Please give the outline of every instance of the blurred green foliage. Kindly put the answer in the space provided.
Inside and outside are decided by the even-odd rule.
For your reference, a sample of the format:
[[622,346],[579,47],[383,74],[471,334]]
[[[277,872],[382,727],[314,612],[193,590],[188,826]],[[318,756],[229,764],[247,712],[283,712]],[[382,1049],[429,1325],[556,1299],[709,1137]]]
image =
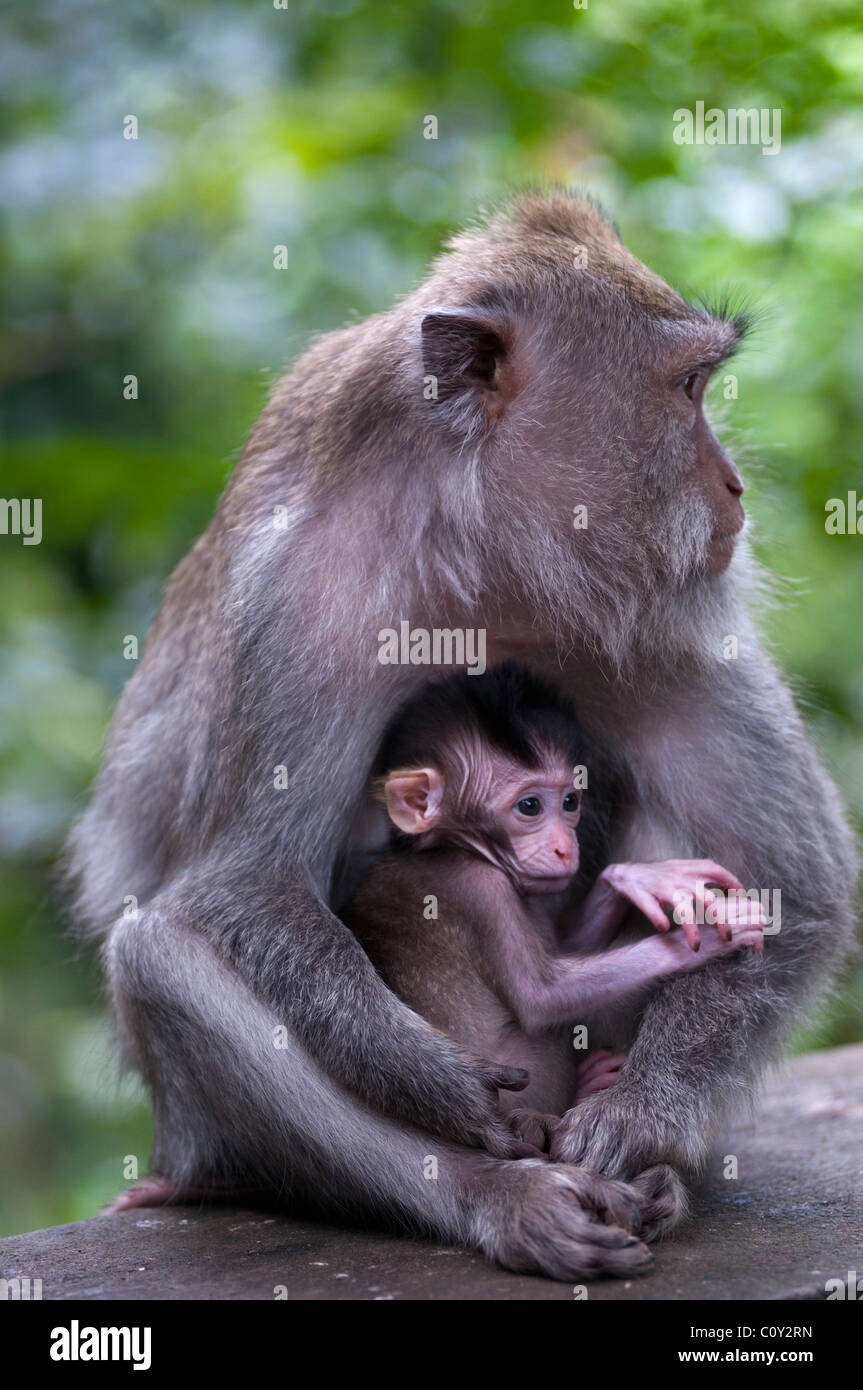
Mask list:
[[[766,613],[766,629],[801,694],[821,747],[858,816],[863,810],[863,638],[860,621],[863,537],[825,535],[824,502],[858,485],[863,343],[860,249],[863,238],[863,42],[856,0],[762,0],[762,4],[596,0],[580,11],[560,0],[430,0],[421,6],[326,0],[276,9],[272,3],[65,0],[36,10],[23,1],[4,7],[2,150],[3,496],[44,498],[44,541],[37,547],[0,535],[0,733],[2,901],[0,1232],[84,1217],[122,1184],[125,1154],[146,1164],[150,1117],[135,1087],[117,1087],[95,970],[61,935],[49,874],[64,831],[92,776],[112,704],[128,672],[122,637],[146,632],[165,576],[206,522],[272,376],[315,332],[382,307],[411,285],[452,225],[514,184],[555,179],[594,191],[614,213],[635,252],[687,293],[736,289],[763,311],[754,343],[735,364],[740,398],[721,403],[726,436],[744,463],[759,555],[785,579],[785,603]],[[781,109],[782,151],[772,157],[751,146],[678,146],[672,139],[674,109],[695,104]],[[863,981],[859,970],[799,1046],[857,1040],[863,1031]],[[140,399],[123,400],[122,378],[137,375]],[[273,247],[289,246],[290,269],[273,269]],[[123,117],[138,117],[138,140],[123,139]],[[424,116],[438,118],[438,140],[423,139]]]

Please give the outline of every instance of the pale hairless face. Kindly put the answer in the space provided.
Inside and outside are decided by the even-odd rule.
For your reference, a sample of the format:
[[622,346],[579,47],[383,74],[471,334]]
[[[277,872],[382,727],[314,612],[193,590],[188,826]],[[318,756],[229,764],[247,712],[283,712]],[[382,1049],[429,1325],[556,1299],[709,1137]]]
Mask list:
[[573,786],[572,768],[557,760],[534,771],[483,749],[483,755],[468,759],[473,775],[472,795],[466,798],[447,784],[449,777],[432,767],[395,772],[387,778],[385,790],[388,813],[396,826],[405,834],[450,837],[457,831],[460,842],[468,845],[480,840],[482,829],[502,832],[509,841],[517,870],[519,891],[526,894],[552,894],[564,891],[579,867],[579,849],[576,831],[581,811],[581,792]]
[[535,773],[509,764],[495,786],[491,810],[495,823],[508,834],[520,871],[520,890],[527,894],[559,893],[566,888],[579,867],[579,847],[576,833],[581,811],[581,792],[573,787],[572,771],[561,764],[545,766]]

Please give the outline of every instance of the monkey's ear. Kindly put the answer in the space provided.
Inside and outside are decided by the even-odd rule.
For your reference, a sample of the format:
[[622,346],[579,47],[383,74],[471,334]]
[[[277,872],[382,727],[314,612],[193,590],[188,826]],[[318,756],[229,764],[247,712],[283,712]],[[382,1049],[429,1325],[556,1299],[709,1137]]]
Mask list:
[[475,388],[487,391],[496,391],[500,388],[501,368],[506,356],[506,346],[499,332],[489,324],[460,311],[444,312],[427,313],[422,322],[421,331],[424,372],[437,380],[437,399],[452,397],[460,392]]
[[395,772],[387,778],[384,788],[387,811],[395,826],[404,833],[414,835],[428,831],[434,827],[439,815],[444,789],[444,779],[434,767],[416,770]]

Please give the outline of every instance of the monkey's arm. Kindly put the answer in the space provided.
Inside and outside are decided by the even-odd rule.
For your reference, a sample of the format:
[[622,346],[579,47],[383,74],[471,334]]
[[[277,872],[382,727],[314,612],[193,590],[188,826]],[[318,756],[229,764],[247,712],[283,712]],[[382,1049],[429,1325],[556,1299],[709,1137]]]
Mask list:
[[477,955],[498,993],[527,1033],[538,1033],[556,1025],[570,1023],[639,994],[669,975],[698,969],[712,958],[747,945],[761,949],[761,927],[752,925],[746,912],[731,916],[721,933],[707,930],[701,953],[694,953],[682,931],[674,931],[592,956],[559,956],[550,954],[517,893],[498,870],[477,864],[463,880],[465,915],[477,937]]
[[[519,1152],[497,1108],[498,1089],[520,1090],[528,1083],[527,1071],[483,1061],[434,1029],[386,986],[352,932],[324,906],[301,874],[272,876],[263,865],[251,879],[244,873],[227,874],[224,864],[207,861],[201,882],[192,874],[177,882],[175,903],[162,899],[161,909],[181,914],[194,930],[211,939],[219,951],[334,1079],[379,1111],[461,1143],[485,1148],[500,1157]],[[197,902],[204,908],[192,922],[187,904]]]
[[603,870],[582,902],[564,909],[556,923],[559,947],[564,951],[593,951],[609,946],[618,933],[630,909],[630,904],[609,882],[607,870]]
[[[698,1168],[727,1113],[752,1097],[759,1074],[847,957],[853,932],[854,846],[835,790],[820,764],[783,684],[742,616],[727,628],[744,634],[753,657],[711,690],[695,688],[690,678],[676,705],[666,689],[665,737],[639,743],[640,729],[633,728],[629,751],[651,793],[652,805],[639,808],[626,833],[625,850],[637,858],[641,844],[656,845],[660,805],[669,808],[664,843],[672,853],[708,853],[731,868],[745,885],[771,895],[773,919],[762,958],[748,952],[701,972],[668,980],[647,1001],[618,1084],[570,1112],[568,1134],[561,1130],[551,1155],[616,1176],[636,1173],[659,1161],[685,1168]],[[713,754],[721,730],[722,759]]]

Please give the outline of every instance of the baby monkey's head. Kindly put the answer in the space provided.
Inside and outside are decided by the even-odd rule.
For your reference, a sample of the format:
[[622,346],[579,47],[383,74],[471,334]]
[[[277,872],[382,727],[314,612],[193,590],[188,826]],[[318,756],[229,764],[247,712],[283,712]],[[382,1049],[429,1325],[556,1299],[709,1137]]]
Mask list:
[[510,660],[477,677],[462,673],[428,683],[399,710],[387,729],[375,767],[376,786],[395,828],[419,850],[453,845],[480,854],[508,874],[521,893],[556,893],[566,888],[579,866],[578,827],[582,794],[574,785],[574,768],[583,762],[584,738],[571,706],[552,688],[532,675],[528,669]]

